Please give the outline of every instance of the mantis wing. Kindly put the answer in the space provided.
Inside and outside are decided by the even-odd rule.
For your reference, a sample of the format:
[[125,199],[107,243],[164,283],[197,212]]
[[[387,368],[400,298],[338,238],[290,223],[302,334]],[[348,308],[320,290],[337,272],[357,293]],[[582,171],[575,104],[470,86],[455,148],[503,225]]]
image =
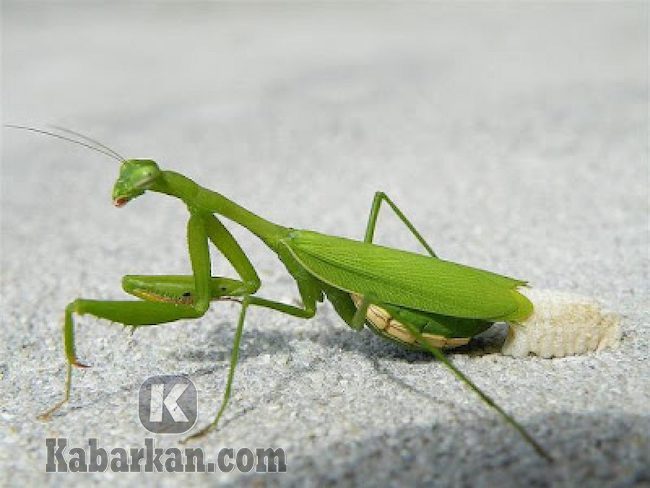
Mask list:
[[295,230],[283,242],[304,268],[322,281],[342,290],[369,296],[375,301],[449,316],[490,320],[522,321],[532,313],[533,307],[528,299],[516,291],[517,286],[524,286],[526,282],[478,269],[414,253],[339,237],[330,236],[311,231]]

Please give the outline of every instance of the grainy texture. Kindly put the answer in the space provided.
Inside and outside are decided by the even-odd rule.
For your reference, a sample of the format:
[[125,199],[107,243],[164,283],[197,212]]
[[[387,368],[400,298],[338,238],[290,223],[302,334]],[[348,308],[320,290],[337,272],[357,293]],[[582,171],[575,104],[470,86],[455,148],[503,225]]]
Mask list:
[[[427,355],[405,352],[368,332],[354,333],[325,305],[314,320],[303,321],[261,309],[249,312],[233,399],[220,430],[197,443],[213,456],[220,447],[280,446],[287,451],[288,474],[275,476],[231,474],[197,475],[45,474],[45,437],[68,436],[71,445],[84,445],[90,436],[109,448],[141,445],[147,434],[138,421],[136,398],[141,382],[155,374],[187,373],[199,390],[200,424],[212,419],[223,389],[238,305],[217,303],[203,319],[144,329],[132,336],[121,327],[87,317],[78,320],[79,357],[94,368],[75,372],[71,404],[47,424],[34,417],[60,397],[64,372],[60,326],[64,305],[75,297],[119,298],[122,273],[182,273],[188,270],[184,233],[186,213],[179,203],[153,194],[118,209],[112,208],[109,195],[118,167],[100,155],[31,134],[3,130],[2,211],[2,354],[0,361],[0,485],[87,485],[90,480],[123,485],[191,486],[212,483],[322,485],[559,486],[632,486],[649,482],[648,354],[647,3],[395,5],[234,5],[146,3],[113,7],[64,3],[3,2],[2,105],[5,122],[32,124],[55,123],[85,131],[130,157],[153,157],[163,167],[178,170],[279,223],[360,239],[374,190],[384,190],[397,202],[444,258],[529,280],[533,285],[591,295],[623,315],[621,347],[596,354],[559,359],[505,357],[497,353],[502,331],[449,354],[457,365],[527,427],[559,460],[549,467],[511,429]],[[285,271],[253,237],[234,229],[262,275],[264,295],[290,301],[297,294]],[[388,212],[381,217],[379,240],[415,250],[414,240]],[[156,442],[165,447],[177,445],[174,437],[158,436]],[[215,274],[227,272],[222,259],[215,261]]]

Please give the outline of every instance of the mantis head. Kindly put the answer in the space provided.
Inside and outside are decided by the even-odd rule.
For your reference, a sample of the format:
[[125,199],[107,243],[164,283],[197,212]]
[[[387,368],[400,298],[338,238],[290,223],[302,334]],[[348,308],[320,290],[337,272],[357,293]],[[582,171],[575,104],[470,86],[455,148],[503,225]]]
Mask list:
[[29,131],[57,138],[95,151],[116,160],[121,163],[120,173],[113,189],[112,196],[114,205],[120,207],[152,188],[160,181],[162,172],[153,160],[141,159],[126,159],[114,150],[104,144],[81,133],[62,127],[53,126],[56,132],[25,126],[10,124],[5,124],[5,127]]
[[112,196],[114,205],[120,207],[124,205],[133,199],[143,194],[146,190],[150,189],[160,178],[161,172],[157,164],[153,160],[137,159],[130,159],[122,162],[119,176],[113,188]]
[[119,176],[114,186],[112,195],[115,206],[120,207],[124,205],[129,201],[141,195],[147,190],[152,188],[161,177],[161,172],[155,161],[142,159],[126,159],[114,150],[100,142],[81,133],[62,127],[53,126],[56,132],[25,126],[10,124],[5,124],[6,127],[25,130],[57,138],[95,151],[116,160],[121,163]]

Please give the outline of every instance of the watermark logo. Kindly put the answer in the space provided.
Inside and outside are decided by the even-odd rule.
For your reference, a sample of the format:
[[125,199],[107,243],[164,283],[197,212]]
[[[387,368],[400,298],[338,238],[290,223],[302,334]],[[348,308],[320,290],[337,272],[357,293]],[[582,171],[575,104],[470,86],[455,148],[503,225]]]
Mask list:
[[142,424],[147,430],[153,433],[161,433],[178,434],[185,433],[193,427],[197,418],[197,392],[196,388],[190,379],[184,376],[166,375],[150,377],[140,386],[139,397],[139,417]]
[[101,446],[97,438],[88,438],[86,446],[75,446],[69,447],[67,438],[46,438],[46,472],[173,472],[224,473],[236,471],[243,473],[255,472],[260,473],[286,473],[287,469],[285,454],[283,448],[243,448],[239,449],[223,448],[217,452],[215,456],[206,456],[202,448],[194,447],[181,448],[177,447],[162,448],[157,446],[154,438],[144,438],[144,446],[118,447],[109,447]]

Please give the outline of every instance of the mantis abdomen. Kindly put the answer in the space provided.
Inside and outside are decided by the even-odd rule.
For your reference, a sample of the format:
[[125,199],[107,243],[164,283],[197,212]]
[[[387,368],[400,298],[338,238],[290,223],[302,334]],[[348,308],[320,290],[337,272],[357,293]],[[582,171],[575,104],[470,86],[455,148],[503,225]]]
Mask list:
[[[385,338],[411,348],[423,349],[416,338],[405,324],[406,322],[419,330],[423,339],[431,346],[437,348],[449,349],[466,345],[474,335],[478,334],[490,327],[493,323],[483,320],[467,319],[445,316],[417,311],[398,306],[369,304],[366,315],[366,322],[372,331]],[[361,306],[362,299],[360,295],[352,293],[350,296],[357,307]]]

